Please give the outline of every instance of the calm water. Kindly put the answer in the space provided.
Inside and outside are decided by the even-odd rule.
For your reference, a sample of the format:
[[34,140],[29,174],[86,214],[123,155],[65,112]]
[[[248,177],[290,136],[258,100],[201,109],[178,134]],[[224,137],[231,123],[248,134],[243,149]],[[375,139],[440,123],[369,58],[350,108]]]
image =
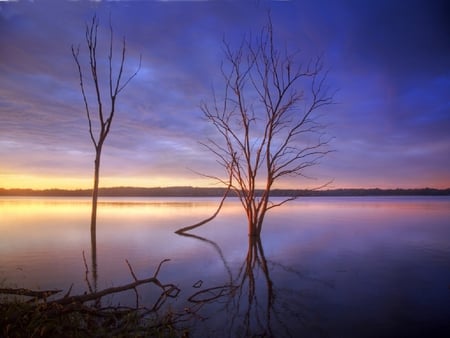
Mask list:
[[[219,199],[203,198],[192,199],[158,198],[102,199],[98,209],[96,259],[97,289],[124,284],[133,281],[125,261],[129,261],[139,278],[151,277],[160,261],[168,257],[159,274],[161,282],[178,284],[182,293],[168,304],[173,311],[181,311],[188,308],[195,312],[183,326],[189,327],[194,337],[236,337],[264,335],[282,337],[450,337],[450,197],[341,198],[305,198],[273,210],[266,219],[261,243],[250,243],[247,234],[246,221],[237,200],[230,200],[215,220],[192,232],[198,238],[175,235],[174,230],[209,217],[215,210]],[[73,283],[73,294],[87,291],[86,274],[83,252],[89,269],[88,278],[92,278],[92,254],[89,228],[90,206],[88,199],[60,198],[2,198],[0,202],[0,285],[36,289],[68,289]],[[140,296],[143,306],[155,290],[141,290]],[[134,300],[134,294],[121,295],[120,301]]]

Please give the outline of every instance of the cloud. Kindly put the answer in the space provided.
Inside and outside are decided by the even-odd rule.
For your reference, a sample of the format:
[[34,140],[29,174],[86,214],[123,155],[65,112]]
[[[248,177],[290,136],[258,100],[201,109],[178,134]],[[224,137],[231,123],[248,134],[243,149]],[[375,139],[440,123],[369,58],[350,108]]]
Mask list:
[[109,18],[111,14],[118,52],[122,36],[127,37],[125,76],[133,73],[142,54],[142,69],[118,98],[116,115],[105,146],[103,172],[110,177],[159,176],[196,180],[190,169],[220,175],[215,159],[198,143],[207,139],[213,131],[203,119],[199,105],[202,101],[210,102],[212,85],[217,89],[221,86],[220,64],[223,59],[223,37],[233,46],[238,46],[244,36],[253,37],[267,21],[267,8],[271,8],[274,32],[282,47],[301,51],[300,56],[304,60],[322,53],[329,69],[329,86],[340,89],[336,96],[337,104],[327,108],[323,121],[329,124],[328,132],[337,139],[331,144],[337,151],[315,168],[311,176],[334,177],[335,181],[370,186],[379,184],[402,185],[450,184],[448,151],[450,146],[450,109],[449,102],[450,64],[449,25],[444,14],[448,8],[446,2],[411,1],[336,2],[323,0],[300,2],[110,2],[4,3],[0,7],[0,138],[1,172],[28,172],[91,176],[93,153],[75,64],[71,54],[71,45],[80,46],[80,56],[86,61],[84,34],[85,26],[96,12],[100,20],[99,37],[99,65],[104,66],[100,76],[107,81],[107,49],[109,41]]

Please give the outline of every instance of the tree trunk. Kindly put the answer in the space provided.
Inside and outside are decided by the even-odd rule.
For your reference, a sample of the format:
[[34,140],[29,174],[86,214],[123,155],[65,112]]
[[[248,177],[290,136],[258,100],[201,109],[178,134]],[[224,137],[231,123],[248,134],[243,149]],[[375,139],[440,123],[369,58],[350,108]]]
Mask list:
[[99,182],[100,162],[101,154],[101,147],[96,147],[96,154],[94,166],[94,183],[92,197],[91,225],[91,253],[92,267],[93,277],[94,291],[97,292],[97,261],[96,238],[96,229],[97,207],[98,192]]
[[98,193],[99,181],[100,162],[101,154],[101,148],[97,148],[96,151],[95,163],[94,176],[94,182],[92,198],[92,202],[91,223],[91,237],[95,239],[96,233],[96,228],[97,206]]
[[248,235],[251,237],[255,237],[259,236],[259,234],[257,226],[258,223],[257,220],[254,219],[249,217],[248,220]]

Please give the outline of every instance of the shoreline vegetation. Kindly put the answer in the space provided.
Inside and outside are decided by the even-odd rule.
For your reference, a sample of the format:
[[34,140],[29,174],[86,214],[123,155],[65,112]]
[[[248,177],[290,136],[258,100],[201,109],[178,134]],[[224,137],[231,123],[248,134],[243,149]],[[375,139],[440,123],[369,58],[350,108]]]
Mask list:
[[[171,298],[177,298],[181,290],[174,284],[169,283],[163,284],[159,279],[158,275],[162,265],[170,259],[165,259],[160,262],[152,277],[138,279],[127,259],[126,262],[134,281],[118,286],[99,290],[93,289],[88,277],[89,271],[85,260],[86,272],[86,280],[89,291],[76,295],[71,295],[72,285],[64,296],[60,295],[63,290],[35,290],[20,288],[0,288],[0,337],[58,337],[62,336],[79,337],[123,337],[127,336],[138,337],[156,336],[167,337],[185,337],[184,329],[175,329],[175,324],[182,322],[195,314],[195,307],[190,314],[186,311],[177,313],[167,309],[160,311],[167,300]],[[135,306],[114,305],[103,298],[131,291],[135,293]],[[154,302],[150,302],[150,306],[143,304],[137,288],[142,285],[153,285],[161,291],[155,293]],[[60,298],[49,298],[58,294]]]
[[[277,197],[289,197],[293,196],[304,197],[322,197],[381,196],[450,196],[450,188],[444,189],[427,188],[405,189],[389,189],[372,188],[368,189],[340,189],[318,190],[286,189],[273,189],[270,196]],[[99,196],[104,197],[222,197],[227,188],[215,187],[206,187],[174,186],[172,187],[154,187],[150,188],[138,187],[121,187],[99,188]],[[79,189],[75,190],[57,189],[34,190],[32,189],[8,189],[0,188],[0,196],[19,196],[42,197],[88,197],[92,196],[92,189]],[[263,190],[256,190],[257,194],[261,194]],[[233,192],[230,192],[230,197],[234,196]]]

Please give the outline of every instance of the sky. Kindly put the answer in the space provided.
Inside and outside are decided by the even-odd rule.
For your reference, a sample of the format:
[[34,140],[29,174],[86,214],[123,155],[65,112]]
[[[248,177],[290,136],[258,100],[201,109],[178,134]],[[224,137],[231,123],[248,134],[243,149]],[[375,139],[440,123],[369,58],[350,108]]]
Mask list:
[[256,1],[36,1],[0,2],[0,187],[45,189],[50,188],[76,189],[92,187],[95,149],[90,139],[76,65],[71,53],[71,46],[80,46],[80,57],[86,57],[85,27],[95,13],[99,19],[99,65],[106,65],[109,36],[108,24],[111,17],[117,49],[122,38],[126,39],[125,75],[132,75],[142,58],[140,71],[118,97],[116,113],[102,155],[100,186],[215,186],[216,182],[197,173],[225,176],[213,155],[202,144],[216,132],[203,118],[200,104],[212,101],[212,90],[224,86],[219,71],[224,57],[223,40],[236,48],[245,36],[252,36],[266,24],[270,9],[276,43],[287,49],[298,52],[302,61],[321,55],[329,72],[327,85],[336,90],[333,104],[320,111],[320,119],[333,139],[330,146],[334,150],[306,173],[309,178],[289,178],[279,183],[280,188],[310,188],[332,180],[328,188],[449,188],[450,184],[450,25],[447,15],[450,11],[449,1],[354,0]]

